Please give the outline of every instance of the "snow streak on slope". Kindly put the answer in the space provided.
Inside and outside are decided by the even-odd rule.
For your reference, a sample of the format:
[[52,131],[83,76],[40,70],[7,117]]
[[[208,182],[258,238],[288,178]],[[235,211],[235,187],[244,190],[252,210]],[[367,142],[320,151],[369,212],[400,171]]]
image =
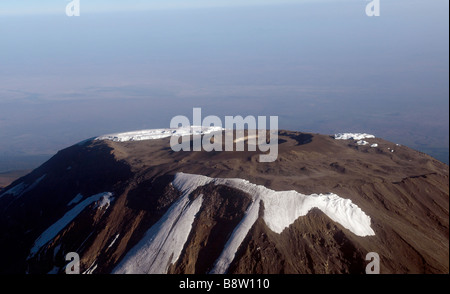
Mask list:
[[96,140],[109,140],[117,142],[136,141],[159,139],[174,136],[199,135],[206,134],[224,130],[220,127],[210,127],[192,126],[190,127],[182,127],[174,129],[156,129],[142,130],[129,132],[104,135],[96,138]]
[[121,234],[116,234],[116,235],[112,241],[109,245],[108,248],[111,248],[113,246],[120,235]]
[[5,195],[9,195],[8,194],[18,197],[19,197],[28,192],[34,189],[46,176],[46,174],[45,174],[33,182],[31,185],[26,185],[26,184],[22,182],[19,184],[8,190],[0,195],[0,198]]
[[86,207],[95,202],[98,201],[104,197],[108,198],[112,196],[112,193],[108,192],[98,194],[94,195],[86,199],[77,205],[69,211],[60,219],[52,225],[38,237],[34,243],[33,247],[31,248],[30,253],[28,258],[32,258],[39,250],[43,246],[48,242],[57,236],[59,232],[63,229],[79,215]]
[[217,274],[226,273],[230,265],[234,258],[237,251],[253,225],[257,220],[260,207],[260,201],[254,199],[250,206],[247,210],[242,220],[235,229],[231,235],[218,259],[216,261],[210,273]]
[[16,196],[21,195],[23,191],[24,191],[26,187],[25,183],[22,182],[11,188],[4,192],[5,193],[0,194],[0,198],[4,196],[5,195],[11,195]]
[[353,204],[351,200],[342,198],[335,194],[318,194],[306,195],[293,191],[274,191],[263,186],[253,184],[244,179],[229,179],[211,178],[204,176],[181,173],[177,173],[173,182],[174,187],[182,191],[185,195],[190,193],[199,187],[211,183],[218,185],[224,185],[235,188],[247,193],[253,197],[253,201],[239,225],[234,230],[224,249],[219,257],[216,261],[211,273],[226,273],[240,245],[257,219],[260,205],[260,201],[264,201],[264,220],[270,229],[277,233],[281,233],[286,228],[294,222],[298,217],[306,215],[313,208],[318,208],[334,221],[339,223],[350,231],[359,236],[363,236],[376,235],[370,226],[370,217],[365,214],[357,205]]
[[79,203],[83,198],[83,195],[79,193],[79,194],[76,195],[75,198],[70,201],[67,205],[67,206],[71,206],[71,205]]
[[185,193],[175,204],[173,204],[163,217],[149,229],[142,240],[126,254],[125,258],[120,263],[114,270],[113,273],[120,274],[162,274],[167,272],[169,265],[177,261],[186,242],[190,232],[195,216],[201,207],[203,199],[202,194],[193,201],[189,201],[189,193]]

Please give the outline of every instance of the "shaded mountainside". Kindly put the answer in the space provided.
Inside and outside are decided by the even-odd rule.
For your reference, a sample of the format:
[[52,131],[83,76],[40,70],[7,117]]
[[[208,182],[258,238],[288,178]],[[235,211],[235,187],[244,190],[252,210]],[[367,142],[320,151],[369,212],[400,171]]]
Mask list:
[[[143,272],[192,273],[206,273],[225,268],[227,273],[364,273],[367,262],[364,258],[369,251],[380,254],[381,273],[449,273],[449,170],[448,166],[420,152],[377,138],[364,139],[371,144],[361,145],[354,140],[338,140],[325,135],[280,131],[278,159],[272,163],[259,163],[258,152],[175,152],[170,149],[169,138],[142,141],[116,142],[105,140],[92,140],[61,151],[40,167],[3,190],[0,195],[0,255],[2,273],[63,273],[67,252],[77,252],[81,257],[81,272],[94,273],[126,272],[131,269]],[[276,217],[270,216],[270,202],[224,179],[246,179],[245,185],[279,191],[292,191],[318,199],[318,195],[332,193],[350,201],[343,201],[344,208],[358,209],[370,218],[370,227],[374,234],[357,234],[342,220],[333,220],[327,207],[312,207],[306,215],[299,214],[279,232],[273,228]],[[209,181],[192,187],[192,191],[182,190],[176,180],[182,174],[207,176]],[[257,211],[249,225],[250,211]],[[352,211],[346,211],[349,219],[356,214]],[[276,213],[289,215],[280,207]],[[225,267],[218,266],[220,260],[225,260]]]

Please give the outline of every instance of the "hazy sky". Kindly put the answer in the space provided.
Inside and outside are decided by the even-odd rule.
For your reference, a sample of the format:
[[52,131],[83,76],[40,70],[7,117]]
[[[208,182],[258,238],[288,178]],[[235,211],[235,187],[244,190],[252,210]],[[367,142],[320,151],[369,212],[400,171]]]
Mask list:
[[[130,1],[116,0],[81,0],[80,3],[82,5],[83,13],[89,13],[135,11],[163,10],[174,9],[178,10],[183,9],[214,8],[237,7],[249,7],[286,4],[293,4],[313,2],[347,2],[353,0],[149,0],[134,0]],[[64,10],[66,5],[72,0],[42,0],[38,1],[26,0],[19,1],[9,0],[5,0],[0,3],[1,10],[0,14],[9,15],[46,14],[57,14]]]
[[107,133],[139,129],[168,127],[171,117],[181,114],[191,117],[193,107],[202,107],[204,115],[278,115],[281,128],[330,134],[343,131],[370,132],[386,139],[435,154],[448,152],[449,95],[448,0],[381,0],[381,17],[368,17],[365,13],[366,0],[330,1],[262,0],[161,0],[154,1],[81,0],[81,16],[69,17],[64,13],[68,0],[33,1],[29,0],[0,0],[0,156],[22,154],[49,154],[87,138]]

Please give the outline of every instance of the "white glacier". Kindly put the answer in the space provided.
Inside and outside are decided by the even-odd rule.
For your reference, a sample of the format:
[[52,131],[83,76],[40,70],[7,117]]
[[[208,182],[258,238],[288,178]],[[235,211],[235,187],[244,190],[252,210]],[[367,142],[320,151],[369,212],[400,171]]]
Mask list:
[[95,138],[95,140],[108,140],[118,142],[137,141],[159,139],[174,136],[199,135],[207,134],[220,131],[224,129],[220,127],[211,127],[193,126],[188,127],[172,128],[158,129],[154,129],[142,130],[120,133],[105,135]]
[[202,194],[193,201],[189,201],[189,194],[185,194],[174,204],[173,204],[163,217],[147,231],[144,237],[130,250],[119,264],[112,272],[116,274],[161,274],[166,273],[170,264],[177,261],[191,230],[192,224],[198,211],[200,210],[203,199]]
[[178,189],[185,194],[189,194],[197,188],[212,183],[216,185],[224,185],[235,188],[247,193],[253,197],[253,202],[247,210],[243,219],[233,232],[220,256],[216,261],[211,273],[226,273],[240,245],[258,217],[260,200],[263,201],[265,210],[263,219],[271,230],[277,233],[281,233],[286,228],[294,222],[298,217],[306,215],[313,208],[318,208],[334,221],[339,223],[350,231],[359,236],[365,236],[376,235],[370,226],[371,220],[362,210],[349,199],[344,199],[335,194],[318,194],[306,195],[293,191],[275,191],[260,185],[253,184],[246,180],[237,179],[210,178],[205,176],[182,173],[177,173],[173,182],[174,187]]

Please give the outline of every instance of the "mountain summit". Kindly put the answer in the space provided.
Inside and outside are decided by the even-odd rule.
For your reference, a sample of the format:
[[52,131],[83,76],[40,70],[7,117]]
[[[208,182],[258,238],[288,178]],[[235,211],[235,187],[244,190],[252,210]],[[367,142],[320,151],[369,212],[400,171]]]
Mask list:
[[[449,167],[427,155],[367,134],[344,133],[333,136],[286,131],[278,133],[278,156],[275,162],[258,162],[260,152],[248,151],[188,151],[174,152],[170,147],[171,130],[162,129],[107,135],[84,141],[61,151],[41,166],[0,192],[0,251],[3,273],[64,273],[67,262],[65,258],[70,251],[80,255],[80,272],[86,273],[365,273],[367,253],[374,252],[379,254],[381,273],[449,273]],[[192,136],[193,132],[179,132],[179,136]]]

